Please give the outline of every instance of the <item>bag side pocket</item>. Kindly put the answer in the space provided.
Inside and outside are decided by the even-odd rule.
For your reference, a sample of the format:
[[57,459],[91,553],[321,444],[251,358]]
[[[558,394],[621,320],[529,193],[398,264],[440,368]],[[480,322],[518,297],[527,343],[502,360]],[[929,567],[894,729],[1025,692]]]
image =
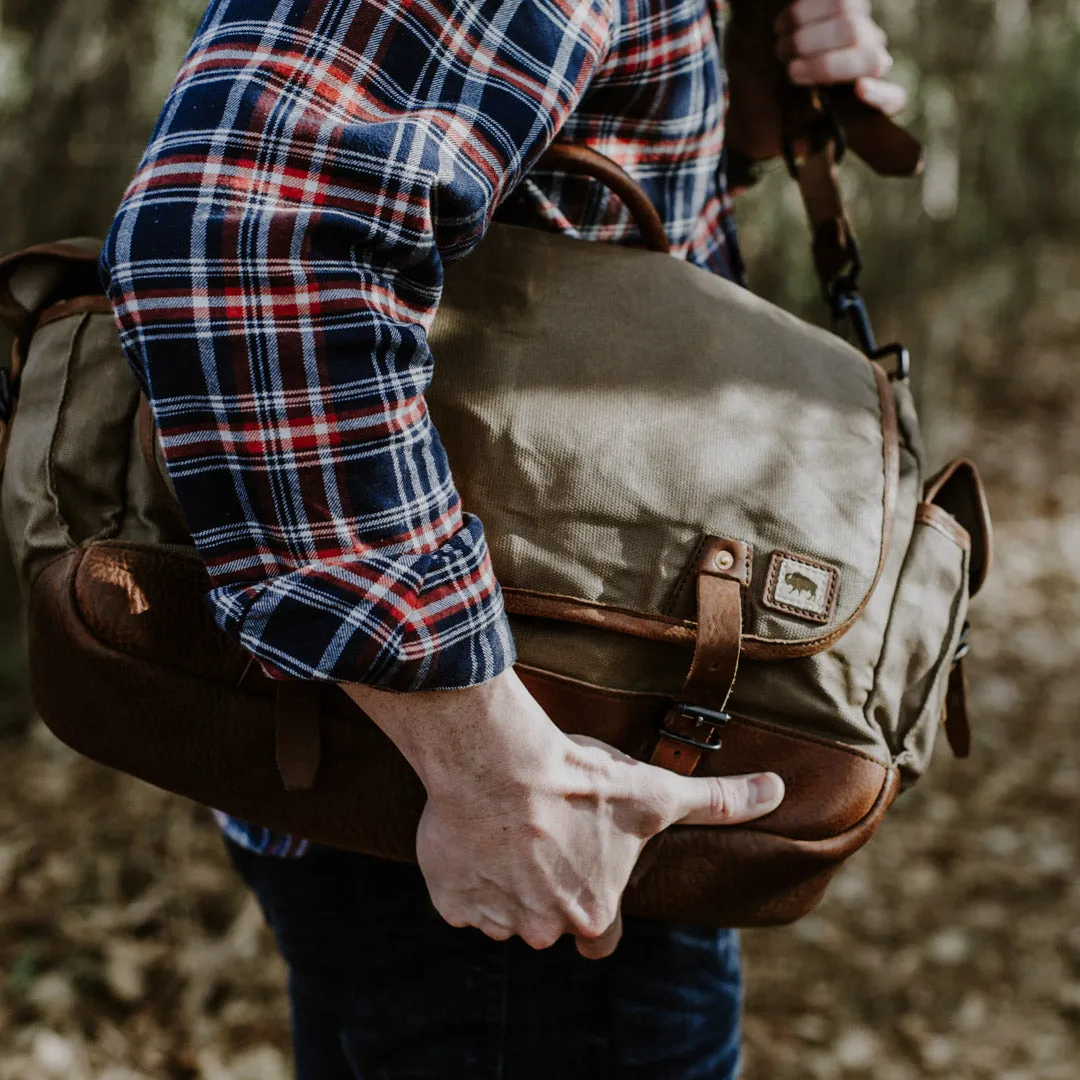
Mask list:
[[934,503],[924,502],[917,507],[914,530],[896,591],[873,690],[867,702],[867,719],[882,730],[904,787],[914,782],[927,767],[942,714],[951,667],[962,633],[968,605],[968,587],[972,548],[970,534],[946,511]]

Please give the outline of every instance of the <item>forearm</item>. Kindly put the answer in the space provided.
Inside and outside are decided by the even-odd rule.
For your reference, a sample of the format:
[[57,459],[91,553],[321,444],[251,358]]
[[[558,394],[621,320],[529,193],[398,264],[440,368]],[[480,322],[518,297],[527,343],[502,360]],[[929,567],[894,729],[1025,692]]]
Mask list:
[[213,586],[208,598],[220,626],[240,639],[271,676],[367,683],[397,690],[462,687],[488,681],[514,661],[513,645],[481,525],[463,511],[423,397],[433,370],[427,335],[440,295],[443,256],[461,256],[480,240],[493,209],[552,139],[580,96],[607,42],[607,8],[603,0],[565,9],[455,0],[350,6],[350,17],[324,18],[321,4],[293,4],[281,19],[258,18],[243,0],[214,0],[162,114],[155,137],[114,223],[102,264],[128,356],[152,402],[172,482]]

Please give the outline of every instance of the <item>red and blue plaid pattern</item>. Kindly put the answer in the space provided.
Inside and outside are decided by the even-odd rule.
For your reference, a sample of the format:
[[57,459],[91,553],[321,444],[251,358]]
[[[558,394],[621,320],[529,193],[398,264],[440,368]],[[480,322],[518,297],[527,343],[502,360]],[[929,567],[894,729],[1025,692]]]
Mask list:
[[[433,369],[425,337],[438,305],[444,262],[466,256],[494,216],[600,241],[633,244],[638,234],[621,203],[590,181],[529,169],[556,136],[590,145],[621,163],[647,190],[666,223],[674,254],[726,275],[733,259],[722,163],[725,92],[718,38],[719,0],[212,0],[109,234],[101,265],[129,359],[153,406],[171,478],[213,585],[208,599],[220,625],[237,636],[272,676],[368,683],[398,690],[464,687],[489,680],[514,661],[514,647],[480,522],[463,510],[423,397]],[[256,849],[294,851],[296,844],[235,823],[230,835]]]

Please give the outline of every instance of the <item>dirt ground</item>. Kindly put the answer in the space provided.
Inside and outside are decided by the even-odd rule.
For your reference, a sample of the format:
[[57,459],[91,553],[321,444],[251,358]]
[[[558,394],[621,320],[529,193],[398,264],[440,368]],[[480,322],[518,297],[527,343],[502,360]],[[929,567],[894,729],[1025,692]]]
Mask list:
[[[1080,1073],[1080,759],[1075,731],[1080,682],[1080,385],[1074,369],[1080,354],[1080,263],[1063,252],[1045,252],[1035,262],[1027,296],[1004,330],[980,331],[997,285],[991,270],[937,299],[934,350],[957,356],[956,379],[927,381],[935,458],[970,449],[989,482],[997,530],[997,561],[991,583],[973,610],[975,652],[970,672],[978,745],[973,759],[956,763],[942,742],[930,775],[897,805],[874,842],[841,873],[819,910],[792,928],[747,933],[746,1080],[949,1077],[958,1080],[1074,1080]],[[257,911],[233,882],[207,812],[77,759],[36,725],[27,737],[0,741],[0,1080],[277,1080],[288,1076],[288,1035],[281,966]]]

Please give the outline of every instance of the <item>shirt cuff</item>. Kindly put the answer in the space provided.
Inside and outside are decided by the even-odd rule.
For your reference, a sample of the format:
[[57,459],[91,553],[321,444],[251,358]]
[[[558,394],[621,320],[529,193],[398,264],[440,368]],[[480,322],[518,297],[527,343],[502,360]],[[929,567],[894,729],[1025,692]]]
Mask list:
[[349,557],[310,563],[256,584],[237,583],[216,588],[207,596],[219,626],[238,637],[271,677],[367,684],[395,691],[458,689],[485,683],[512,665],[517,655],[480,521],[466,513],[461,529],[439,549],[426,554],[392,553],[376,547]]

